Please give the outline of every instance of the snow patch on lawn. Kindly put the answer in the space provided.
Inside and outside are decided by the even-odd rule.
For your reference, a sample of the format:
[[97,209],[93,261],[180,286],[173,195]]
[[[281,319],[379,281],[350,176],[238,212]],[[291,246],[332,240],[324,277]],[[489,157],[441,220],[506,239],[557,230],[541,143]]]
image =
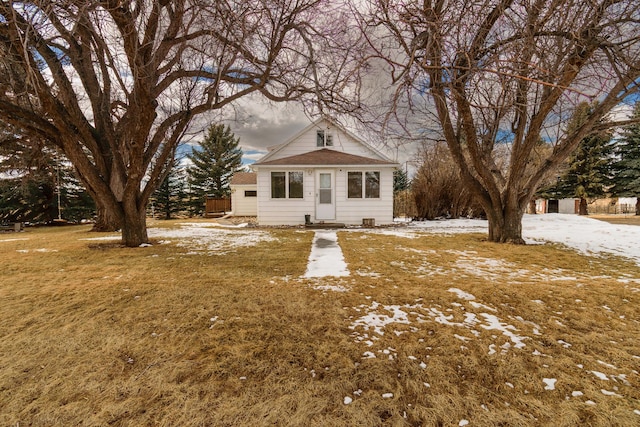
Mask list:
[[[418,332],[421,324],[427,323],[431,321],[450,327],[465,329],[470,332],[473,337],[455,333],[453,336],[465,342],[471,341],[481,335],[481,330],[497,331],[510,340],[501,345],[501,353],[506,354],[511,347],[522,350],[526,345],[524,341],[531,338],[517,334],[518,329],[513,325],[505,322],[496,315],[484,312],[474,313],[473,308],[489,309],[496,313],[496,308],[475,301],[475,296],[471,294],[456,288],[450,288],[449,292],[454,293],[466,303],[452,303],[452,309],[447,309],[447,315],[440,308],[425,306],[419,299],[416,304],[396,305],[383,305],[374,301],[368,306],[364,304],[353,308],[358,312],[364,312],[365,314],[353,320],[349,328],[354,331],[353,335],[358,342],[363,342],[370,346],[390,329],[394,333],[398,335],[408,332]],[[513,319],[525,325],[533,325],[533,334],[539,335],[540,326],[519,316]],[[496,344],[491,344],[489,348],[489,354],[496,353]],[[404,325],[400,331],[392,327],[396,325]]]
[[[613,224],[587,217],[567,214],[539,214],[535,215],[525,214],[522,222],[524,239],[529,244],[549,242],[562,244],[586,254],[596,254],[600,255],[611,254],[630,258],[640,265],[640,227],[631,225]],[[406,238],[414,238],[426,233],[435,234],[478,233],[486,234],[488,229],[488,221],[476,219],[451,219],[447,220],[421,221],[410,223],[406,228],[375,230],[369,232]],[[483,267],[489,267],[490,262],[488,260]],[[498,264],[498,268],[508,267]],[[568,277],[561,277],[562,280],[568,280]]]
[[471,300],[475,300],[475,296],[471,294],[457,288],[449,288],[448,291],[449,292],[455,293],[460,299],[471,301]]
[[545,385],[544,389],[547,390],[555,390],[555,385],[557,381],[557,379],[553,378],[543,378],[543,383],[544,381]]
[[264,242],[272,242],[277,241],[269,232],[256,230],[244,230],[236,228],[221,228],[220,225],[211,225],[215,223],[182,223],[180,228],[172,229],[152,228],[148,230],[149,237],[158,238],[165,238],[177,239],[177,246],[186,248],[192,253],[198,254],[203,253],[210,255],[220,255],[225,254],[237,248],[255,246]]
[[27,238],[12,238],[10,239],[2,239],[1,238],[0,243],[4,242],[8,242],[21,241],[30,240]]
[[[207,254],[212,255],[222,255],[241,247],[250,247],[265,242],[271,242],[278,241],[269,232],[260,230],[243,230],[241,226],[226,226],[216,223],[198,223],[188,222],[178,224],[178,228],[148,228],[148,234],[149,238],[175,239],[177,247],[182,247],[188,250],[187,255]],[[97,241],[121,240],[121,234],[113,234],[111,235],[81,240]]]

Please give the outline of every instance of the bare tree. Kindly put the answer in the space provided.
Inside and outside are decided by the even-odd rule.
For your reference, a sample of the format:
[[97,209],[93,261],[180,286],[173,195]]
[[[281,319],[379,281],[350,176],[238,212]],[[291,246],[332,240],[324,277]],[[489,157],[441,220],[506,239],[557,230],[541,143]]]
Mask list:
[[[405,122],[405,116],[397,112],[406,107],[414,114],[421,114],[422,130],[432,121],[437,124],[437,135],[445,140],[466,186],[485,210],[489,223],[489,240],[499,242],[522,243],[522,218],[528,203],[543,179],[567,158],[585,136],[599,126],[615,127],[621,124],[614,116],[603,125],[602,118],[639,92],[640,66],[640,3],[634,0],[491,0],[479,1],[457,0],[429,0],[418,2],[394,0],[369,0],[364,8],[358,1],[360,25],[373,51],[370,63],[384,65],[394,86],[386,119]],[[578,103],[599,101],[579,128],[567,129],[566,122]],[[510,148],[508,163],[504,169],[496,164],[495,150],[500,147]],[[540,138],[552,147],[541,162]],[[426,100],[426,109],[420,109],[421,103]]]
[[[257,92],[274,101],[307,100],[311,98],[322,103],[342,102],[341,88],[355,81],[357,76],[346,72],[351,66],[346,54],[347,39],[355,32],[345,30],[348,20],[338,5],[330,1],[310,0],[289,1],[285,0],[225,1],[174,0],[100,1],[53,0],[49,1],[0,1],[0,48],[4,70],[12,77],[0,83],[0,113],[6,121],[45,138],[62,149],[73,164],[97,205],[101,224],[108,228],[121,227],[124,245],[135,246],[148,241],[144,211],[150,196],[165,173],[164,166],[177,145],[196,117],[212,110],[218,110],[246,95]],[[12,68],[21,72],[11,74]]]

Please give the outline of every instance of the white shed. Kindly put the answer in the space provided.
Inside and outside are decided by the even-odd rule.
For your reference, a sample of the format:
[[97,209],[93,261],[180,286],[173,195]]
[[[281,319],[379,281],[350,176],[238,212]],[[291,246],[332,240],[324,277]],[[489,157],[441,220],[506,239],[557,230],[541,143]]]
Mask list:
[[257,216],[257,178],[255,173],[245,172],[236,172],[233,176],[230,183],[231,195],[231,204],[232,214],[235,216]]

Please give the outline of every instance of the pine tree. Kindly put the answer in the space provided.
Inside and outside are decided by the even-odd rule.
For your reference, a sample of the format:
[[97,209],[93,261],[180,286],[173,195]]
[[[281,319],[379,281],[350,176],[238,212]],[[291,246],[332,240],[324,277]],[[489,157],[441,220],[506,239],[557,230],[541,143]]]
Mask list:
[[204,210],[205,196],[220,198],[230,195],[229,184],[232,176],[241,166],[242,151],[239,147],[239,138],[235,138],[229,127],[222,124],[209,126],[205,139],[200,144],[200,150],[193,150],[192,154],[187,156],[192,161],[193,166],[188,168],[189,194],[192,202],[192,213],[200,213]]
[[173,215],[182,211],[185,209],[185,199],[186,195],[185,188],[185,172],[184,168],[178,165],[179,161],[173,160],[168,170],[167,175],[153,195],[151,199],[156,212],[159,212],[163,214],[164,219],[171,219]]
[[394,193],[400,192],[409,189],[410,184],[407,173],[404,169],[399,168],[395,170],[393,175],[394,189]]
[[[84,219],[91,219],[95,213],[95,204],[75,176],[72,166],[64,157],[47,146],[44,141],[26,137],[20,134],[20,130],[3,124],[0,129],[0,220],[12,222],[29,222],[50,223],[62,216],[67,221],[78,222]],[[58,204],[58,190],[60,194],[60,212]]]
[[[635,215],[640,215],[640,122],[638,122],[623,128],[622,135],[615,143],[615,152],[617,159],[613,166],[613,185],[610,190],[613,196],[618,197],[636,197]],[[640,107],[640,102],[636,102],[631,118],[640,121]]]
[[[579,215],[588,215],[587,199],[605,196],[610,181],[613,149],[611,134],[607,132],[595,132],[585,137],[567,162],[568,166],[563,174],[559,177],[556,187],[551,190],[561,197],[575,197],[580,198]],[[568,126],[568,133],[583,125],[585,119],[590,113],[593,106],[583,102],[577,109]]]

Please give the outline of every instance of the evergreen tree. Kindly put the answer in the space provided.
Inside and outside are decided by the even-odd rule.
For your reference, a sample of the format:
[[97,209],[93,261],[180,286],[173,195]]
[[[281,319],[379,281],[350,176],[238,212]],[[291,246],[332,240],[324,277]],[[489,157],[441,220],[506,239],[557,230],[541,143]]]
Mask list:
[[615,143],[615,152],[617,159],[613,166],[613,185],[610,190],[613,196],[618,197],[636,197],[635,215],[640,215],[640,102],[636,102],[631,118],[639,121],[622,129],[622,135]]
[[[580,199],[579,210],[579,215],[588,215],[587,199],[604,196],[610,183],[613,148],[611,134],[607,132],[595,132],[583,138],[575,152],[569,157],[565,171],[561,174],[555,188],[546,191],[554,193],[561,197],[576,197]],[[576,108],[576,112],[569,123],[567,132],[572,132],[582,125],[591,112],[594,106],[587,103],[583,103]]]
[[186,176],[184,168],[179,166],[178,161],[173,160],[168,170],[167,175],[153,195],[151,199],[156,212],[159,212],[163,214],[164,219],[171,219],[173,215],[185,210],[185,199],[186,195],[185,186],[185,178]]
[[229,127],[222,124],[209,126],[205,139],[200,144],[200,150],[193,150],[192,154],[187,156],[192,161],[193,166],[188,168],[189,194],[191,202],[192,212],[198,214],[204,210],[205,196],[220,198],[230,195],[229,184],[232,176],[241,166],[242,151],[239,147],[239,138],[235,138]]
[[[46,146],[44,141],[25,137],[16,129],[3,124],[0,128],[0,220],[12,222],[31,222],[50,223],[61,217],[67,221],[78,222],[84,219],[91,219],[95,213],[95,206],[92,200],[75,176],[72,166],[63,156]],[[58,192],[60,205],[58,205]]]
[[394,193],[395,193],[409,189],[410,185],[410,182],[408,178],[407,172],[403,169],[400,168],[395,170],[393,175],[394,189]]

